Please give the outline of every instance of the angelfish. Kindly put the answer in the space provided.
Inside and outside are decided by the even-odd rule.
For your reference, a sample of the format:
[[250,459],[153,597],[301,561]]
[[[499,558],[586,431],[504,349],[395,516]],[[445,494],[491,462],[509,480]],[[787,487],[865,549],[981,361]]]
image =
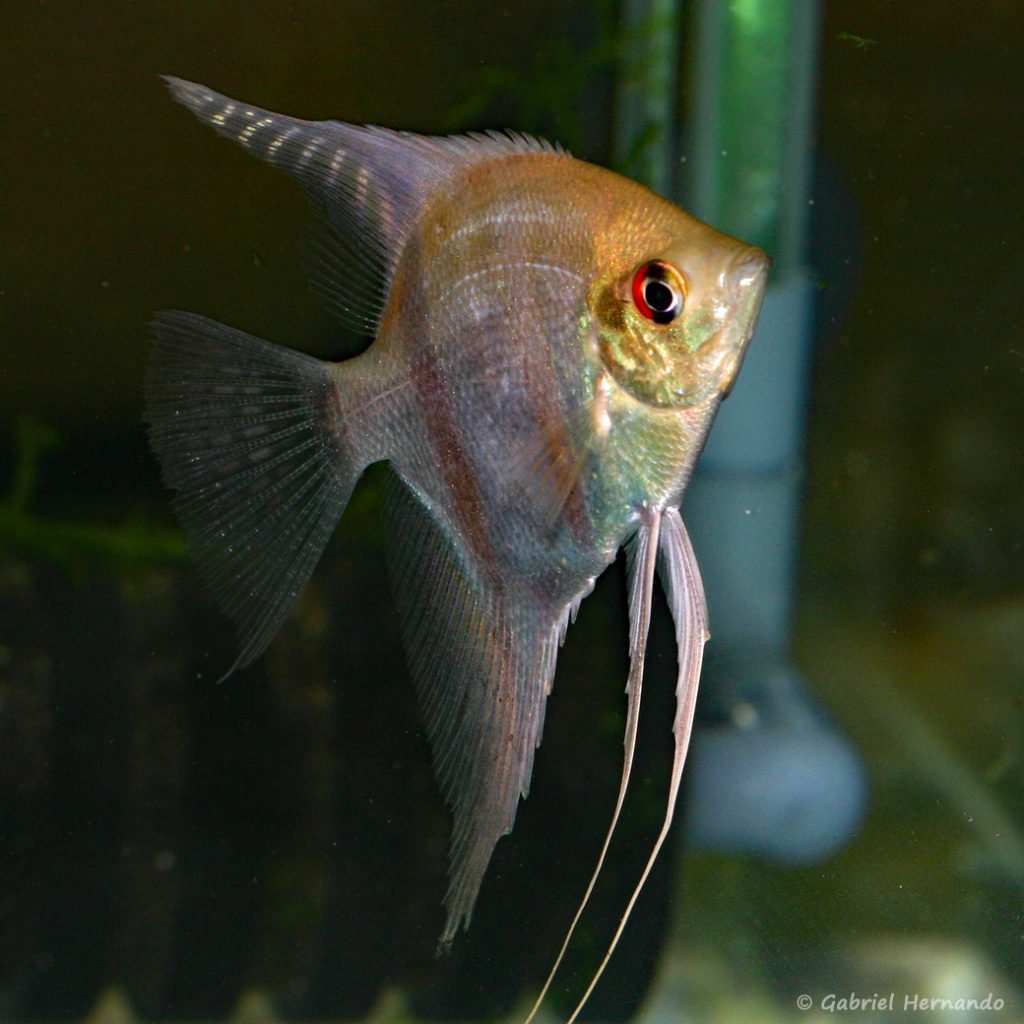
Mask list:
[[732,384],[757,321],[769,262],[763,251],[716,231],[644,187],[527,135],[498,133],[438,138],[332,121],[304,121],[237,102],[199,85],[168,78],[171,94],[211,127],[299,179],[321,222],[308,261],[312,285],[344,323],[376,338],[361,355],[336,364],[319,360],[187,312],[158,313],[145,397],[150,438],[200,570],[240,634],[239,668],[264,651],[304,588],[365,467],[383,459],[393,471],[391,554],[396,607],[441,789],[454,815],[442,948],[468,923],[491,854],[527,792],[558,650],[570,622],[598,576],[626,545],[630,630],[625,757],[618,799],[588,896],[618,819],[632,761],[655,569],[660,575],[675,623],[679,660],[674,760],[664,826],[611,945],[609,956],[671,822],[689,737],[708,622],[700,574],[678,507],[720,402]]

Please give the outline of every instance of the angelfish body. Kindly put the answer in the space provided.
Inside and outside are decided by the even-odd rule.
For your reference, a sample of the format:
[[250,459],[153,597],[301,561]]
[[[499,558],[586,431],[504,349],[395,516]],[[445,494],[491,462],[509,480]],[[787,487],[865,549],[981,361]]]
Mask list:
[[307,122],[263,111],[172,78],[171,93],[207,123],[300,180],[322,220],[310,261],[312,283],[339,316],[376,337],[363,355],[331,365],[191,314],[159,314],[146,398],[151,438],[201,570],[240,631],[242,665],[262,652],[302,591],[365,466],[386,459],[400,484],[391,496],[392,573],[405,647],[423,708],[439,781],[454,814],[444,945],[469,918],[494,845],[512,826],[518,801],[527,790],[559,645],[576,608],[623,544],[630,541],[631,721],[635,719],[656,555],[677,626],[681,665],[676,745],[685,748],[705,631],[699,577],[677,509],[720,400],[730,387],[756,322],[768,263],[762,252],[709,228],[641,186],[524,136],[433,138],[333,122]]

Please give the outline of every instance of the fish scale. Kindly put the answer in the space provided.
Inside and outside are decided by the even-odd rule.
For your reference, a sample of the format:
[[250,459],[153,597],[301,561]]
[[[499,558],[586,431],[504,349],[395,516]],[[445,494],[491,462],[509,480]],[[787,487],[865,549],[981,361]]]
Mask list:
[[699,572],[678,508],[719,403],[730,388],[757,321],[769,261],[760,250],[713,230],[645,188],[528,136],[496,133],[440,138],[330,121],[303,121],[236,102],[199,85],[168,78],[171,93],[203,121],[299,180],[320,218],[306,264],[312,284],[340,319],[375,336],[363,354],[340,363],[322,362],[191,313],[158,313],[145,394],[151,441],[200,570],[240,633],[239,668],[262,654],[301,593],[365,468],[381,460],[392,468],[386,503],[390,574],[404,646],[424,716],[439,785],[454,815],[442,950],[467,926],[495,845],[512,828],[519,800],[527,794],[560,644],[580,604],[625,544],[631,636],[625,752],[618,797],[600,857],[565,944],[592,890],[618,820],[632,764],[655,571],[659,573],[675,624],[679,658],[674,760],[663,828],[604,959],[610,956],[671,821],[689,738],[708,622]]

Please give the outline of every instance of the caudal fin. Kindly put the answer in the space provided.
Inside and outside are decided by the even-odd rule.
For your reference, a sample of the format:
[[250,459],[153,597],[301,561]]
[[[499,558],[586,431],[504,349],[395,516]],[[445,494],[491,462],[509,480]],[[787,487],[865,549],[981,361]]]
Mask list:
[[224,610],[239,628],[240,648],[235,667],[247,665],[265,649],[304,588],[342,514],[363,466],[341,446],[335,422],[341,402],[328,363],[256,338],[197,315],[175,311],[159,313],[153,322],[154,348],[145,388],[150,442],[160,462],[164,482],[178,491],[174,507],[184,526],[194,560]]

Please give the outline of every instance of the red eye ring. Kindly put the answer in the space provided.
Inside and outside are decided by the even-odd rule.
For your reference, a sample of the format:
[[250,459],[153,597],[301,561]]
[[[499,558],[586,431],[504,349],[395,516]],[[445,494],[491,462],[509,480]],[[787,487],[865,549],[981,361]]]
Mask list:
[[663,325],[673,322],[681,313],[685,304],[686,292],[685,280],[678,270],[672,265],[660,260],[652,260],[640,266],[634,274],[631,291],[634,304],[641,315],[652,323]]

